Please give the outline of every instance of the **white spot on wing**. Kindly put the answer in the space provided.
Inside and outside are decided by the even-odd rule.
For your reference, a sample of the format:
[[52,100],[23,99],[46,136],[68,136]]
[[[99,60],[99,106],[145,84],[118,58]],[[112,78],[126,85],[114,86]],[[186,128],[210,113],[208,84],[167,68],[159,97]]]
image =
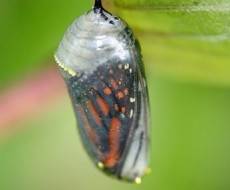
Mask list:
[[129,64],[125,64],[125,68],[124,66],[125,70],[129,69]]
[[130,98],[130,102],[132,103],[135,102],[135,98]]

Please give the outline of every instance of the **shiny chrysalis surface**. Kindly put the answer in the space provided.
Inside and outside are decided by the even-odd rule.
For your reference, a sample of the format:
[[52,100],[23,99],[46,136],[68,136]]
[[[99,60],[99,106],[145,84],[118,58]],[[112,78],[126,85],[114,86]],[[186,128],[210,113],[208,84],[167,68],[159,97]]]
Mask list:
[[94,8],[74,21],[74,23],[68,28],[56,53],[55,58],[64,79],[67,85],[75,113],[80,134],[83,144],[92,161],[100,168],[107,173],[122,179],[139,183],[141,178],[145,173],[148,166],[148,158],[149,140],[148,131],[149,119],[147,86],[145,81],[140,49],[137,41],[134,37],[132,32],[125,22],[109,13],[102,8],[100,0],[95,3]]

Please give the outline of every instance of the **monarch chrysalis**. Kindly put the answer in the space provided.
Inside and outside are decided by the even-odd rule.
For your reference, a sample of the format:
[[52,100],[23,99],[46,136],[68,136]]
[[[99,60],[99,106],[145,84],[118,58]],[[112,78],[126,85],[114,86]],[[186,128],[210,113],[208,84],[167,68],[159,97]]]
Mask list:
[[148,96],[139,44],[133,35],[132,31],[125,22],[119,18],[112,15],[103,8],[101,4],[101,0],[96,0],[93,9],[74,21],[65,34],[56,53],[55,58],[68,88],[77,120],[79,131],[84,147],[95,164],[104,171],[119,178],[139,183],[146,170],[148,163],[148,152],[149,144],[148,127],[149,123]]

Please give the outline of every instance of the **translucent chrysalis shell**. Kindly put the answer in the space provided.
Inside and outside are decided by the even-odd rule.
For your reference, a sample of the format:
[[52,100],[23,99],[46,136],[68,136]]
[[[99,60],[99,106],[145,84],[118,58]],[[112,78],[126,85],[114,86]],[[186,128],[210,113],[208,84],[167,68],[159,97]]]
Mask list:
[[141,177],[145,174],[148,163],[148,151],[149,145],[148,128],[149,122],[148,99],[147,90],[139,45],[132,32],[125,22],[109,13],[102,8],[100,1],[96,1],[94,8],[74,21],[74,23],[68,28],[56,53],[55,58],[64,79],[67,85],[77,120],[79,131],[84,147],[94,163],[107,173],[126,180],[140,182]]

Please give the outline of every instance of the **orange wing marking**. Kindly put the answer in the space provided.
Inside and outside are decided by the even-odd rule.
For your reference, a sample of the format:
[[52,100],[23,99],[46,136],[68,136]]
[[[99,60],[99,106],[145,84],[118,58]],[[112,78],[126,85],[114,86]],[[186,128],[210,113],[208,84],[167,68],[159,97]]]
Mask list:
[[101,110],[106,117],[108,115],[110,110],[109,111],[109,106],[103,98],[99,97],[98,96],[96,100]]
[[86,117],[83,109],[81,108],[78,109],[81,115],[82,120],[83,124],[83,126],[85,129],[87,135],[91,142],[94,144],[98,143],[99,141],[98,137],[95,132],[90,126],[88,121]]
[[116,97],[119,99],[121,99],[125,97],[124,93],[122,91],[118,91],[116,94]]
[[103,91],[105,95],[110,95],[112,92],[110,88],[109,87],[105,87]]
[[101,118],[100,117],[96,110],[91,101],[87,101],[86,104],[86,105],[93,117],[97,125],[102,126]]
[[119,143],[120,131],[121,123],[119,119],[114,117],[111,121],[109,135],[109,144],[110,150],[106,157],[106,159],[104,161],[105,166],[109,168],[114,167],[117,163],[119,159],[120,155],[119,154],[119,147],[120,149]]

